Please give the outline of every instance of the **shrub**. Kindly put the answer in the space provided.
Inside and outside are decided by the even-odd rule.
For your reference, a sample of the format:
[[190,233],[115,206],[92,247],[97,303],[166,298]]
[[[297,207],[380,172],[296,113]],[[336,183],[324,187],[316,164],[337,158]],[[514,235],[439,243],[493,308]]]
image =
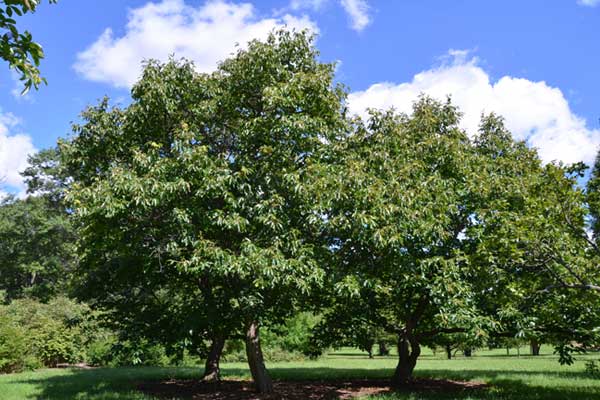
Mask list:
[[128,340],[116,343],[111,347],[115,357],[110,361],[110,365],[119,366],[166,366],[172,364],[171,359],[167,356],[164,346],[153,344],[144,339],[137,340]]
[[29,356],[29,347],[26,338],[26,334],[22,328],[17,324],[15,320],[8,315],[0,315],[0,372],[7,373],[21,371],[27,367]]
[[64,297],[59,297],[46,304],[32,299],[24,299],[14,300],[10,304],[0,307],[0,372],[14,372],[44,366],[53,367],[60,363],[72,363],[84,361],[87,353],[86,346],[93,341],[98,331],[98,325],[92,312],[87,305],[79,303]]
[[113,348],[116,344],[116,336],[112,334],[106,334],[99,337],[89,343],[86,348],[86,355],[85,359],[88,364],[95,366],[110,366],[115,357]]

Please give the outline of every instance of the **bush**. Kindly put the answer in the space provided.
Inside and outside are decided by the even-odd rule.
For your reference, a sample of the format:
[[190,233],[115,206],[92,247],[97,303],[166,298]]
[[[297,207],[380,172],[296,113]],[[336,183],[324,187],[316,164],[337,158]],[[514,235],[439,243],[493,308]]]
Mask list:
[[[280,325],[261,329],[261,341],[264,359],[269,362],[290,361],[302,361],[310,354],[313,348],[311,340],[312,330],[319,320],[319,317],[307,312],[302,312],[290,318]],[[237,339],[228,339],[222,357],[224,361],[235,362],[245,362],[246,358],[245,345],[243,340]]]
[[26,368],[27,360],[30,359],[29,354],[29,349],[24,330],[17,324],[15,320],[8,315],[0,315],[0,372],[7,373],[20,371]]
[[63,297],[52,300],[46,304],[30,299],[24,299],[16,300],[5,306],[0,306],[0,372],[15,372],[42,366],[53,367],[60,363],[72,363],[85,361],[87,351],[86,346],[92,341],[98,330],[98,326],[93,314],[87,305],[78,303]]
[[172,361],[167,355],[164,347],[160,345],[150,343],[144,339],[134,341],[130,340],[115,343],[112,347],[112,351],[115,356],[109,363],[113,366],[163,366],[172,365]]
[[86,356],[85,358],[87,363],[94,366],[110,366],[115,356],[113,349],[117,342],[116,340],[116,336],[111,334],[105,334],[90,342],[86,348]]

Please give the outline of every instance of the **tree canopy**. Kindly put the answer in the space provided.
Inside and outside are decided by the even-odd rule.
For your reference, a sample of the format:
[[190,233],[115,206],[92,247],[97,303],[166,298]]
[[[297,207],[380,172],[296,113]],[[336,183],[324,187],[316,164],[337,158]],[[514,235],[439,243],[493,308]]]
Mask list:
[[[422,345],[447,342],[452,334],[473,345],[499,337],[550,337],[568,363],[572,340],[588,346],[598,342],[598,291],[586,290],[583,295],[573,289],[590,287],[599,278],[594,245],[585,232],[593,191],[584,192],[577,183],[583,165],[542,164],[535,150],[513,139],[498,115],[483,116],[479,132],[470,135],[460,128],[460,111],[451,103],[420,97],[410,114],[372,110],[366,119],[347,115],[345,89],[334,80],[334,65],[320,62],[313,36],[278,30],[264,42],[254,41],[221,63],[213,74],[198,73],[187,60],[148,61],[127,108],[112,107],[107,99],[85,110],[73,136],[59,144],[60,164],[44,162],[26,172],[31,186],[62,201],[63,190],[77,230],[78,263],[75,277],[78,297],[110,312],[104,315],[125,334],[168,344],[173,351],[190,350],[207,355],[207,374],[218,378],[218,360],[226,338],[245,338],[247,359],[258,391],[272,391],[260,345],[260,326],[281,324],[297,311],[321,312],[313,343],[315,348],[348,341],[367,348],[373,337],[396,336],[399,361],[392,381],[399,386],[411,379]],[[39,154],[40,161],[52,157],[52,152]]]
[[76,137],[62,145],[74,180],[69,196],[80,225],[80,270],[85,280],[85,296],[102,304],[131,305],[138,314],[142,304],[160,302],[162,297],[189,316],[173,338],[181,340],[193,332],[247,336],[247,351],[252,373],[261,390],[270,391],[271,385],[262,360],[258,332],[261,322],[281,322],[295,310],[298,300],[322,284],[324,272],[316,260],[320,251],[311,199],[304,187],[311,162],[319,157],[321,145],[345,125],[341,109],[344,92],[333,83],[334,65],[317,62],[312,36],[282,32],[272,34],[266,42],[254,42],[221,64],[213,74],[198,74],[188,61],[149,62],[132,92],[133,103],[125,109],[109,109],[106,101],[84,112],[84,123],[75,127]]

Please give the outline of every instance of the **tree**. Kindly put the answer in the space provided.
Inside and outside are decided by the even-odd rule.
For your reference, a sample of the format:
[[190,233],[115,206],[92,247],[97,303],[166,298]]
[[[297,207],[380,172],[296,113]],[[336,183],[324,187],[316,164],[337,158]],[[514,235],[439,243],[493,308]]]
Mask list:
[[266,42],[254,41],[222,63],[213,74],[197,74],[190,62],[147,63],[141,80],[132,88],[133,103],[125,109],[109,109],[107,101],[83,113],[84,123],[75,127],[75,138],[62,144],[74,182],[68,195],[80,226],[79,245],[83,252],[80,264],[83,294],[90,300],[122,312],[126,307],[133,322],[144,322],[141,304],[172,321],[171,314],[181,317],[193,329],[181,329],[186,324],[176,323],[170,331],[171,340],[183,340],[192,331],[204,340],[207,334],[245,335],[247,358],[258,391],[272,392],[272,384],[264,365],[259,333],[261,324],[281,323],[296,310],[300,301],[323,282],[323,269],[316,261],[323,249],[318,238],[319,216],[314,213],[311,192],[306,189],[310,167],[320,155],[323,144],[341,130],[345,123],[342,112],[343,90],[333,83],[334,65],[318,63],[312,37],[306,34],[281,31],[270,35]]
[[[519,278],[511,283],[511,296],[504,300],[509,307],[504,307],[505,312],[512,315],[513,322],[510,330],[518,333],[521,338],[534,338],[542,342],[555,344],[562,363],[572,363],[571,352],[596,346],[600,339],[597,328],[600,324],[598,305],[600,298],[593,282],[598,282],[598,258],[593,241],[588,236],[586,230],[587,222],[586,196],[578,182],[586,167],[581,163],[567,166],[550,163],[544,166],[533,175],[525,176],[516,170],[511,173],[517,177],[507,193],[512,193],[513,204],[518,198],[522,205],[518,207],[505,208],[503,219],[510,222],[503,225],[490,224],[477,257],[486,258],[494,256],[494,263],[504,269],[511,268]],[[486,128],[491,131],[505,131],[504,136],[509,134],[499,120],[490,119]],[[493,176],[500,177],[508,174],[497,169]],[[488,147],[482,140],[478,145],[481,151]],[[518,153],[513,153],[513,157],[505,158],[517,160]],[[505,185],[500,179],[496,177],[496,184]],[[575,341],[580,345],[576,348],[571,344]],[[489,155],[499,152],[484,151]]]
[[600,237],[600,152],[597,156],[588,181],[586,187],[586,200],[588,204],[588,208],[590,217],[590,226],[593,234],[593,238],[597,244]]
[[58,209],[65,209],[64,198],[67,190],[71,181],[71,179],[61,159],[60,151],[57,146],[52,148],[44,149],[28,157],[28,167],[21,173],[27,186],[27,193],[30,194],[44,197],[54,206]]
[[4,199],[0,205],[0,263],[2,270],[0,281],[0,289],[5,291],[7,301],[26,296],[33,296],[45,302],[57,295],[64,295],[67,290],[70,274],[76,262],[75,248],[73,244],[74,233],[64,201],[64,193],[69,180],[61,165],[59,152],[55,147],[38,152],[28,158],[29,167],[21,173],[27,185],[27,193],[34,195],[21,200],[11,197]]
[[75,264],[75,249],[72,243],[74,239],[71,225],[64,213],[57,210],[42,197],[30,197],[22,200],[9,197],[0,203],[0,263],[2,270],[0,277],[0,289],[6,293],[6,301],[24,297],[33,297],[46,302],[54,296],[66,293],[69,276]]
[[[33,41],[31,33],[27,31],[19,32],[14,16],[21,16],[28,13],[34,12],[42,0],[2,0],[0,7],[0,29],[4,29],[5,33],[0,36],[0,57],[9,63],[9,68],[17,70],[20,75],[20,79],[23,83],[24,87],[23,94],[32,88],[37,89],[42,82],[46,83],[46,79],[40,76],[39,66],[40,62],[44,57],[44,53],[41,45]],[[49,0],[49,3],[56,3],[58,0]]]
[[[358,119],[348,137],[332,146],[332,155],[322,164],[313,195],[327,221],[330,255],[328,276],[331,280],[330,308],[320,329],[328,333],[321,337],[352,336],[353,331],[366,325],[380,327],[397,336],[398,364],[391,382],[400,387],[410,380],[423,344],[432,343],[442,335],[461,334],[468,340],[477,343],[490,336],[514,336],[522,333],[545,305],[551,304],[557,298],[540,291],[554,278],[549,271],[528,265],[542,252],[547,256],[549,251],[534,239],[554,240],[563,254],[573,236],[560,224],[558,198],[569,199],[575,217],[579,211],[578,192],[562,167],[551,165],[543,167],[536,153],[521,142],[515,142],[498,117],[492,115],[482,119],[481,130],[474,142],[457,126],[461,115],[450,102],[440,103],[425,97],[416,102],[411,115],[372,111],[367,123]],[[555,303],[547,314],[557,320],[566,314]],[[546,324],[535,327],[559,335],[560,328]],[[563,336],[576,337],[572,329]],[[583,312],[570,313],[575,319]]]
[[453,106],[424,98],[415,105],[412,117],[388,112],[372,112],[368,122],[357,121],[351,135],[338,146],[319,189],[323,213],[328,214],[328,235],[332,251],[331,272],[334,299],[327,323],[335,325],[342,323],[351,329],[368,324],[385,329],[389,333],[396,335],[399,359],[393,379],[394,385],[403,385],[411,376],[420,352],[420,343],[430,336],[455,329],[467,330],[474,335],[480,335],[491,321],[478,313],[475,304],[475,291],[467,278],[470,272],[466,257],[459,250],[467,244],[461,237],[472,221],[474,184],[478,181],[472,166],[476,160],[467,137],[457,126],[459,114]]

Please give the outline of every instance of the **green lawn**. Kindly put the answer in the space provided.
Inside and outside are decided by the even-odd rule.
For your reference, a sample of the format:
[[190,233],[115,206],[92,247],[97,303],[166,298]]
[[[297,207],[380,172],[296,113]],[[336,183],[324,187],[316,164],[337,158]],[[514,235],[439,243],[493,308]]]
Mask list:
[[[378,399],[472,399],[600,399],[600,379],[593,379],[584,374],[584,361],[580,360],[573,366],[559,366],[554,355],[544,354],[539,357],[517,356],[514,349],[510,357],[506,357],[505,349],[489,352],[480,352],[469,358],[460,357],[446,361],[440,353],[435,356],[427,350],[417,365],[417,376],[484,381],[492,385],[489,389],[468,394],[412,393],[402,393],[378,397]],[[42,399],[97,399],[146,400],[151,398],[135,391],[133,386],[136,382],[169,378],[190,378],[198,376],[201,371],[197,368],[144,368],[95,369],[91,370],[48,370],[0,376],[0,399],[13,400]],[[368,359],[362,354],[350,349],[333,353],[317,361],[273,363],[269,366],[274,379],[291,380],[351,378],[383,378],[390,375],[395,365],[394,358],[382,358]],[[228,363],[223,366],[224,376],[248,378],[247,366],[240,363]],[[584,357],[598,359],[600,355]],[[527,354],[524,348],[521,354]]]

